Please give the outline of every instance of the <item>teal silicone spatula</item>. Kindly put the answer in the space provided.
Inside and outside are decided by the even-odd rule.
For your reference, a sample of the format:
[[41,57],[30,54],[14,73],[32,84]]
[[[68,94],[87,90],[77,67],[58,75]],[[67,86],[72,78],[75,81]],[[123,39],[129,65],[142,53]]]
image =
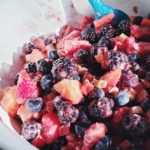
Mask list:
[[89,0],[90,3],[93,8],[95,15],[95,19],[97,19],[101,18],[101,17],[113,12],[115,14],[114,23],[117,24],[122,20],[127,19],[129,19],[129,17],[126,13],[121,10],[114,8],[106,4],[101,0]]

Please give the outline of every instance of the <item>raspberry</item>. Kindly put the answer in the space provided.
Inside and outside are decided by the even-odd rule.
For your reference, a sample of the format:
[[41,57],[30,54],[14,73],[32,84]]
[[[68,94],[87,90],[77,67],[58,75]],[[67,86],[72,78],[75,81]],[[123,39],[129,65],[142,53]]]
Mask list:
[[128,58],[126,54],[122,52],[114,51],[110,51],[107,53],[107,57],[106,62],[107,68],[111,70],[111,69],[115,69],[118,68],[122,70],[126,70],[128,66]]
[[96,38],[96,34],[95,29],[93,25],[90,25],[86,27],[82,30],[81,35],[82,39],[87,40],[91,43],[94,43],[95,42],[97,37]]
[[119,23],[118,27],[118,31],[121,33],[123,33],[129,36],[130,34],[130,28],[131,24],[129,20],[123,20]]
[[115,31],[112,26],[111,24],[107,24],[103,26],[101,30],[101,34],[106,38],[109,39],[115,36]]
[[42,127],[40,123],[33,121],[27,121],[29,122],[24,122],[22,129],[22,134],[25,139],[30,140],[34,139],[35,137],[41,133],[41,131]]
[[96,119],[105,118],[107,118],[111,116],[113,112],[112,113],[112,109],[114,105],[114,104],[113,100],[105,97],[106,98],[99,98],[98,101],[92,101],[89,105],[89,111],[90,115]]
[[74,62],[70,60],[70,59],[66,57],[61,57],[63,58],[60,58],[54,61],[53,64],[52,69],[51,71],[54,78],[59,81],[65,78],[68,79],[77,79],[78,77],[78,73],[77,68]]
[[144,118],[144,117],[141,116],[137,114],[130,114],[129,116],[125,117],[122,123],[122,127],[126,135],[132,138],[141,137],[142,137],[146,134],[147,128],[146,122]]
[[36,67],[36,63],[30,62],[32,63],[30,63],[25,66],[27,74],[28,73],[32,73],[30,72],[36,73],[37,71]]
[[59,97],[56,97],[53,102],[54,102],[54,105],[57,111],[59,119],[62,124],[72,123],[76,122],[77,118],[78,120],[79,114],[79,110],[70,103],[71,102],[61,100]]
[[143,17],[141,16],[136,16],[133,20],[133,24],[140,25],[143,19]]
[[119,83],[117,84],[119,85],[121,89],[128,88],[133,88],[137,86],[139,82],[138,80],[138,76],[131,71],[129,70],[130,71],[123,72]]

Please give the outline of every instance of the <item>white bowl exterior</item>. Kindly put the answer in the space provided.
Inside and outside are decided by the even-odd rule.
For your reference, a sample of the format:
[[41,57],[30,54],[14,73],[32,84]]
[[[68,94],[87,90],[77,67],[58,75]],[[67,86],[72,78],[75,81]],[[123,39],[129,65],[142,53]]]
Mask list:
[[[62,25],[66,24],[62,5],[60,0],[12,0],[14,1],[6,0],[0,0],[0,12],[1,10],[0,16],[0,87],[4,87],[8,85],[10,80],[11,81],[17,71],[18,70],[14,70],[14,74],[13,72],[6,74],[9,76],[5,77],[3,76],[3,70],[9,72],[10,67],[15,61],[19,55],[17,54],[21,52],[20,50],[24,42],[29,42],[30,37],[43,35],[52,32],[57,32]],[[148,0],[109,0],[104,0],[109,4],[115,7],[123,10],[130,15],[140,15],[145,16],[149,14],[150,1]],[[87,15],[93,15],[92,9],[89,4],[87,0],[73,0],[77,10],[81,13]],[[18,149],[18,146],[16,143],[16,147],[11,147],[12,141],[8,141],[7,147],[5,140],[0,140],[0,147],[4,147],[8,150],[14,150]],[[10,126],[10,124],[7,116],[0,109],[0,115],[4,119],[4,123]],[[23,144],[24,142],[18,142],[18,144],[22,144],[24,145],[20,145],[22,148],[22,150],[26,150],[26,144]],[[138,10],[138,14],[135,14],[133,10],[133,6],[137,6]],[[4,134],[9,140],[9,135],[7,131],[2,133],[0,130],[0,134]],[[1,82],[2,79],[4,82]],[[4,77],[3,79],[1,77]],[[18,137],[15,138],[18,139]],[[22,138],[19,139],[22,140]]]

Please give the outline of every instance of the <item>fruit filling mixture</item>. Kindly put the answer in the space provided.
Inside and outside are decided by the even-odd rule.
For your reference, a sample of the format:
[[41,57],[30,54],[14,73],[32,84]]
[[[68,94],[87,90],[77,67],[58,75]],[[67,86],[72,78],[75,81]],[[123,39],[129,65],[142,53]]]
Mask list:
[[82,30],[75,29],[69,26],[65,26],[63,31],[59,35],[51,34],[47,36],[37,38],[24,46],[24,66],[17,75],[13,86],[7,87],[1,90],[1,105],[6,112],[12,117],[19,121],[22,126],[22,131],[21,135],[35,146],[42,150],[150,150],[150,20],[139,16],[131,17],[130,20],[122,20],[118,25],[113,22],[114,15],[110,14],[97,20],[87,21],[83,26]]

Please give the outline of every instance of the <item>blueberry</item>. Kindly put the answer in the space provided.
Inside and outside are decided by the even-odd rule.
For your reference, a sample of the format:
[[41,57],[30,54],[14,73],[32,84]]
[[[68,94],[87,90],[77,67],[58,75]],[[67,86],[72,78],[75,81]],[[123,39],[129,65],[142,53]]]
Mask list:
[[22,133],[23,137],[27,140],[31,140],[35,138],[35,137],[41,133],[42,126],[41,125],[41,124],[35,121],[26,121],[28,122],[24,122],[22,128]]
[[136,61],[139,57],[139,55],[134,53],[129,55],[129,60],[132,61]]
[[93,87],[95,88],[89,93],[88,98],[92,100],[97,100],[99,98],[103,98],[105,95],[104,91],[101,89],[97,87]]
[[150,80],[150,72],[149,70],[146,74],[146,78],[149,82]]
[[88,56],[89,56],[87,51],[85,50],[81,49],[75,53],[74,56],[80,59],[83,63],[87,63]]
[[48,52],[48,58],[51,60],[55,60],[59,58],[59,56],[57,52],[57,50],[52,50]]
[[103,36],[102,36],[100,40],[98,41],[97,46],[100,47],[108,47],[109,48],[110,47],[110,43],[109,39],[108,39]]
[[36,63],[32,63],[32,62],[28,64],[27,64],[25,68],[27,73],[36,73],[37,71],[36,67]]
[[120,91],[118,95],[116,97],[116,102],[119,106],[123,106],[127,104],[129,101],[129,96],[127,92],[125,91]]
[[109,136],[105,136],[102,140],[98,141],[94,147],[93,150],[110,150],[111,149],[112,141],[110,137]]
[[142,107],[144,111],[148,111],[150,108],[150,100],[146,100],[141,104],[141,108]]
[[36,65],[37,71],[42,72],[44,74],[49,74],[51,70],[52,66],[51,63],[44,59],[40,59],[40,60],[36,62]]
[[44,75],[41,80],[40,83],[41,87],[44,92],[50,92],[53,85],[53,78],[51,74],[47,74],[49,75]]
[[26,105],[29,110],[34,113],[41,111],[43,104],[43,102],[41,98],[37,97],[38,98],[34,98],[28,99]]

